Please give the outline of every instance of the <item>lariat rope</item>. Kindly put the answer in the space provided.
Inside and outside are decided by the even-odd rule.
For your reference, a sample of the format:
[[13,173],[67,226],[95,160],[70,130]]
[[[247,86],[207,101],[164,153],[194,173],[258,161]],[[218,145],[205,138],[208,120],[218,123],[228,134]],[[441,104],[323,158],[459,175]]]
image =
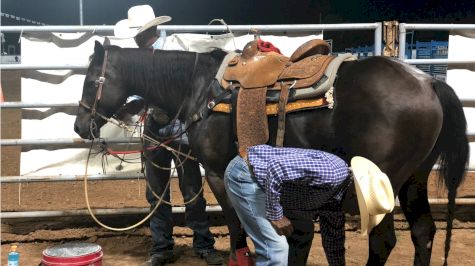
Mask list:
[[160,197],[156,198],[159,200],[156,204],[155,206],[149,214],[140,221],[133,225],[127,227],[121,228],[111,227],[102,223],[103,222],[99,221],[93,212],[90,205],[88,193],[88,189],[87,174],[88,166],[94,140],[91,142],[91,146],[89,150],[85,168],[84,183],[84,190],[86,202],[87,207],[90,214],[94,221],[103,227],[110,230],[115,231],[125,231],[130,230],[142,224],[152,216],[153,214],[158,208],[162,201],[163,197],[168,189],[170,184],[171,178],[168,181],[166,185],[165,189]]
[[[147,187],[153,195],[158,201],[155,206],[147,216],[135,224],[127,227],[121,228],[112,227],[104,224],[97,219],[90,206],[87,183],[87,173],[89,161],[94,142],[94,139],[91,143],[91,146],[89,150],[85,168],[84,183],[84,191],[86,200],[86,204],[89,212],[94,221],[106,229],[114,231],[127,231],[139,226],[149,219],[158,208],[161,203],[167,204],[173,207],[184,206],[194,201],[203,192],[206,178],[203,178],[202,185],[198,193],[197,193],[189,200],[181,204],[174,204],[163,199],[165,194],[170,187],[171,179],[177,168],[178,167],[183,167],[183,165],[188,159],[196,161],[198,159],[190,155],[191,151],[187,154],[173,148],[165,144],[179,137],[186,132],[186,130],[164,142],[160,142],[146,134],[141,134],[142,141],[146,140],[154,144],[158,147],[163,147],[172,153],[179,162],[180,163],[173,168],[165,168],[158,165],[151,160],[150,163],[155,167],[167,170],[173,170],[173,171],[168,180],[164,190],[160,196],[156,194],[154,190],[151,187],[145,175],[144,175]],[[113,118],[108,118],[97,112],[94,114],[97,115],[106,121],[119,127],[125,130],[129,133],[133,134],[137,131],[131,129],[127,124],[122,121],[117,120]],[[96,127],[95,123],[91,123],[91,133],[93,132],[93,128]],[[186,158],[184,160],[179,160],[179,155]],[[80,101],[80,104],[87,108],[89,107]]]

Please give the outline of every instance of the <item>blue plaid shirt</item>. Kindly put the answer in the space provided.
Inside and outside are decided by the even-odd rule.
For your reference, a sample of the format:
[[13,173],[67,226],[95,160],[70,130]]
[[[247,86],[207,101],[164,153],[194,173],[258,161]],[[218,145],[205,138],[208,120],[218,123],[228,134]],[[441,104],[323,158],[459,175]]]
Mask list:
[[289,217],[307,219],[315,219],[319,208],[330,202],[340,202],[349,184],[349,176],[350,172],[347,164],[340,158],[332,154],[318,150],[295,148],[278,148],[265,145],[259,145],[248,148],[248,159],[257,182],[266,193],[266,217],[270,220],[279,220],[284,216],[284,212]]

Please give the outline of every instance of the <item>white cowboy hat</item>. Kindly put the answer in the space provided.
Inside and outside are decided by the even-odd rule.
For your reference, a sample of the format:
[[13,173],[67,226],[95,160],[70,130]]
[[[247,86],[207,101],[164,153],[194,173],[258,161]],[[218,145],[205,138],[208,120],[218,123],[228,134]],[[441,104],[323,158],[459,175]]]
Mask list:
[[139,5],[131,7],[128,11],[128,18],[117,22],[114,28],[114,33],[115,37],[120,38],[131,38],[148,29],[151,27],[170,21],[171,17],[167,16],[163,16],[155,17],[155,15],[152,7],[148,5]]
[[365,158],[358,156],[354,156],[351,161],[351,166],[353,173],[361,221],[361,234],[368,235],[374,227],[380,223],[386,214],[392,212],[394,205],[394,195],[391,184],[387,175],[380,170],[377,165]]

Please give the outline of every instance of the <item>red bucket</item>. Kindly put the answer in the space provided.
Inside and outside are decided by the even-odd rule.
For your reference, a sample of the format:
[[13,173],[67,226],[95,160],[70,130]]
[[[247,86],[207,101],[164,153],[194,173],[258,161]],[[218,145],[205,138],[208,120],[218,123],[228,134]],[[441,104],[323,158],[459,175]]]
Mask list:
[[71,243],[67,243],[52,247],[47,249],[43,251],[42,265],[47,266],[102,266],[102,261],[103,253],[100,246],[96,244],[91,243],[79,242],[75,242]]

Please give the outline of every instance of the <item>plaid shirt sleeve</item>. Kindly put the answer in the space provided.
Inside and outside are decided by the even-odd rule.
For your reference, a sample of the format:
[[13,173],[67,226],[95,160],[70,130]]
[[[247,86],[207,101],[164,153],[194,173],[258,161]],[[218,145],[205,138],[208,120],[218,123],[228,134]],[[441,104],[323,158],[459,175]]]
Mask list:
[[271,160],[271,162],[269,162],[269,166],[267,170],[267,177],[265,180],[266,202],[266,216],[268,219],[273,221],[282,219],[283,215],[283,208],[280,203],[280,195],[282,179],[279,177],[283,176],[282,169],[279,164],[279,161],[275,160]]

